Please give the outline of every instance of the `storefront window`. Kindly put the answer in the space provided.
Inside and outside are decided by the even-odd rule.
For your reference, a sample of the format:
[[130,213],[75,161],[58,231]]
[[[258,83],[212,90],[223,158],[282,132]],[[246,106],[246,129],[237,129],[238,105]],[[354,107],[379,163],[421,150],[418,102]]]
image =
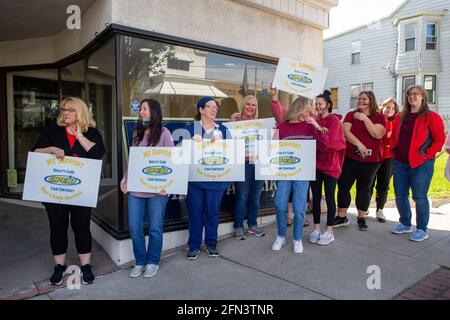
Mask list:
[[59,112],[58,97],[57,69],[47,70],[16,72],[8,74],[8,117],[11,119],[10,123],[8,136],[10,143],[13,147],[9,154],[9,168],[16,170],[17,180],[17,187],[12,187],[7,190],[12,193],[18,193],[22,191],[26,167],[27,155],[37,141],[37,138],[51,121],[56,118]]
[[97,128],[102,136],[106,152],[102,160],[102,168],[99,195],[97,206],[94,210],[94,214],[114,227],[118,228],[118,201],[117,196],[118,192],[117,179],[117,147],[116,122],[115,81],[116,77],[115,66],[115,49],[114,40],[110,40],[108,43],[88,57],[87,64],[87,76],[89,87],[89,107],[97,124]]
[[[172,132],[191,123],[197,112],[196,103],[203,96],[213,96],[219,103],[218,121],[229,121],[232,114],[239,111],[238,107],[244,96],[250,94],[256,96],[259,104],[259,118],[272,117],[271,106],[271,99],[268,93],[269,86],[274,77],[276,65],[180,46],[138,38],[126,36],[121,36],[122,76],[122,122],[124,135],[123,158],[123,171],[127,166],[129,146],[134,126],[138,116],[138,105],[144,98],[151,98],[159,101],[162,107],[165,126]],[[183,196],[171,196],[165,215],[166,226],[181,221],[186,221],[187,217],[186,207]],[[224,199],[221,212],[231,212],[233,203],[233,187],[232,186]],[[269,192],[263,192],[262,207],[270,200]],[[287,105],[291,98],[287,95],[280,99]],[[179,143],[175,137],[175,144]],[[127,209],[123,211],[126,215]]]

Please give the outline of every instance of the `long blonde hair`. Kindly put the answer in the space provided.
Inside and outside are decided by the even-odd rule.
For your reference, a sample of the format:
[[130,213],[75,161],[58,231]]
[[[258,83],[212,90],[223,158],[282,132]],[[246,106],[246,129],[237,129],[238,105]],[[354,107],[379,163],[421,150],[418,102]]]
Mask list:
[[255,96],[251,95],[248,95],[243,98],[238,107],[239,109],[240,114],[242,115],[244,108],[246,104],[250,99],[254,99],[256,103],[256,108],[255,119],[259,118],[258,117],[258,102]]
[[96,123],[91,114],[86,104],[82,99],[74,97],[67,97],[60,102],[60,113],[57,119],[57,124],[63,127],[67,126],[64,121],[63,115],[62,108],[67,107],[73,108],[75,110],[78,123],[83,133],[87,131],[89,127],[96,128]]
[[301,114],[306,112],[310,113],[313,111],[312,106],[312,100],[308,98],[301,96],[298,97],[298,98],[293,101],[290,105],[288,110],[285,116],[284,115],[284,120],[287,121],[297,120]]

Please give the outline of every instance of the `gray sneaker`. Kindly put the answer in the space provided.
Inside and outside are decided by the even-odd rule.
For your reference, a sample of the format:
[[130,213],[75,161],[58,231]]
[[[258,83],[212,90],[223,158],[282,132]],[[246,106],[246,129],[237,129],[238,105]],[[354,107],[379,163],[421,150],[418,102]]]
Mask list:
[[129,275],[132,278],[136,278],[142,275],[146,267],[144,266],[135,266],[131,271]]
[[321,235],[319,231],[315,230],[310,234],[309,238],[309,242],[315,244],[320,240]]
[[147,264],[146,269],[144,275],[145,278],[149,278],[155,276],[157,274],[159,267],[159,265],[151,264]]
[[383,212],[383,209],[378,209],[376,213],[376,217],[378,221],[378,222],[383,223],[387,220],[386,219]]
[[253,235],[257,237],[260,237],[265,236],[265,232],[264,234],[263,230],[256,226],[251,226],[253,227],[249,227],[247,231],[248,231],[248,233]]
[[234,232],[235,239],[238,240],[246,240],[246,239],[243,228],[236,228]]

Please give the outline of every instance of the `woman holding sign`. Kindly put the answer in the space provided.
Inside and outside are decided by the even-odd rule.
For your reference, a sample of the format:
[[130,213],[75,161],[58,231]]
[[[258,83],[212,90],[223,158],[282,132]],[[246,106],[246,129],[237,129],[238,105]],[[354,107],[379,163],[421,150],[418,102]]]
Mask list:
[[357,224],[360,231],[366,231],[368,227],[365,220],[366,214],[370,204],[371,193],[370,189],[378,169],[382,161],[381,148],[382,138],[385,133],[386,121],[385,117],[381,113],[377,112],[377,104],[375,96],[372,91],[364,91],[359,94],[357,105],[357,109],[348,113],[344,120],[343,126],[345,137],[347,142],[346,153],[341,176],[338,181],[338,214],[335,218],[334,227],[345,225],[349,224],[346,214],[351,202],[351,196],[350,191],[356,180],[356,197],[355,201],[358,212]]
[[[303,253],[303,245],[301,239],[305,217],[307,194],[309,186],[309,181],[293,181],[281,180],[277,182],[277,190],[275,198],[275,202],[277,213],[276,217],[277,221],[278,235],[272,246],[272,250],[279,251],[286,242],[286,235],[287,231],[286,224],[286,215],[288,208],[289,197],[292,191],[293,199],[294,218],[293,227],[293,249],[294,253]],[[279,138],[281,140],[290,140],[315,139],[318,153],[328,148],[329,142],[329,138],[325,131],[316,121],[311,115],[312,111],[312,101],[305,97],[300,96],[290,104],[288,111],[284,117],[284,121],[277,126]],[[278,101],[273,101],[273,103],[279,103]]]
[[[235,230],[234,235],[237,240],[244,240],[246,239],[243,226],[244,217],[246,212],[248,213],[248,227],[247,232],[258,237],[264,236],[265,234],[257,225],[257,220],[260,204],[260,199],[264,182],[263,180],[255,180],[255,172],[254,157],[245,157],[245,181],[241,182],[234,182],[236,193],[235,197],[234,214],[235,219],[234,226]],[[254,120],[258,116],[258,106],[256,98],[252,95],[248,95],[243,98],[240,107],[241,113],[234,113],[231,117],[232,121]]]
[[[34,152],[53,154],[60,160],[67,156],[95,159],[101,159],[105,152],[102,138],[99,132],[95,129],[96,123],[83,100],[73,97],[69,97],[60,102],[60,113],[55,124],[51,123],[41,135],[33,149]],[[91,208],[87,207],[49,203],[43,203],[48,215],[50,226],[50,241],[55,264],[54,272],[49,281],[53,285],[58,285],[62,283],[62,278],[67,268],[65,261],[68,243],[67,229],[70,221],[75,237],[75,242],[81,265],[81,276],[84,284],[91,284],[96,280],[92,272],[90,262],[91,257],[92,239],[90,231],[90,224]]]
[[[202,242],[202,237],[203,229],[205,229],[205,242],[207,249],[208,257],[218,257],[219,253],[217,249],[219,217],[219,211],[223,196],[229,186],[229,182],[189,182],[188,187],[188,192],[186,200],[188,208],[189,220],[189,241],[188,239],[189,250],[187,254],[187,259],[192,260],[197,259],[200,253],[200,246]],[[215,122],[218,110],[218,106],[213,97],[203,97],[198,101],[197,106],[198,112],[195,118],[195,122],[186,128],[194,141],[199,142],[209,138],[212,142],[221,139],[225,139],[231,136],[226,127]]]
[[[155,276],[158,272],[163,243],[163,231],[164,217],[168,196],[164,190],[159,193],[130,192],[128,195],[128,219],[129,227],[136,263],[129,276],[133,278],[137,278],[143,274],[147,278]],[[161,107],[158,101],[151,99],[146,99],[141,102],[138,122],[133,134],[132,146],[145,147],[173,147],[174,145],[170,131],[166,128],[162,126],[162,112]],[[149,236],[147,250],[145,242],[144,221],[145,214],[148,218],[149,228]],[[120,186],[123,193],[127,194],[127,183],[128,171],[126,171],[123,176]]]

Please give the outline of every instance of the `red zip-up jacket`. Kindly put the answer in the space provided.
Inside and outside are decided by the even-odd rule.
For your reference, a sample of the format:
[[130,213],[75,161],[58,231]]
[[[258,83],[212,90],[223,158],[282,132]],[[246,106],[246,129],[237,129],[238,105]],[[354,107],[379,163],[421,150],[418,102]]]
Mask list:
[[[431,111],[426,114],[422,115],[416,119],[411,140],[408,156],[408,160],[409,164],[412,169],[416,168],[423,164],[427,160],[435,158],[436,153],[440,152],[444,144],[446,138],[443,120],[436,112]],[[392,143],[392,150],[395,154],[395,148],[397,144],[401,126],[401,119],[402,113],[399,113],[395,119],[393,124]]]
[[328,128],[329,130],[327,134],[329,138],[328,148],[324,150],[317,150],[317,157],[316,166],[318,170],[327,175],[338,179],[341,174],[346,151],[346,142],[341,123],[342,116],[337,114],[330,114],[324,118],[318,118],[316,119],[320,126]]

